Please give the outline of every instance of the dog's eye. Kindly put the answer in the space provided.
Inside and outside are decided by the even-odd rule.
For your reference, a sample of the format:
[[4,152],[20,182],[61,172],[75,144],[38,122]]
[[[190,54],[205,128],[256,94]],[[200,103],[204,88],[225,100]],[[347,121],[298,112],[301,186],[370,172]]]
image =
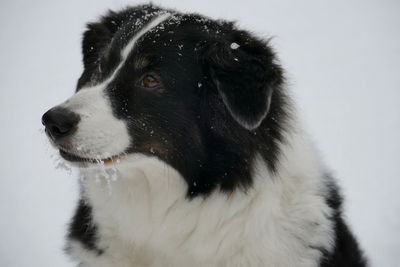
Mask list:
[[159,81],[154,76],[150,75],[145,75],[147,76],[144,76],[141,82],[141,85],[142,87],[151,89],[157,87],[159,85]]

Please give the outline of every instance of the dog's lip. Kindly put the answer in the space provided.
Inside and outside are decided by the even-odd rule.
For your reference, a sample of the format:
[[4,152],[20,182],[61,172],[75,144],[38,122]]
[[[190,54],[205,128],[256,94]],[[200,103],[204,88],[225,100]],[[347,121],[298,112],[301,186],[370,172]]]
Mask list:
[[119,159],[122,155],[116,155],[104,158],[89,158],[81,157],[73,153],[60,148],[59,151],[61,156],[66,160],[72,162],[79,162],[88,163],[99,164],[99,163],[103,164],[107,164],[112,163]]

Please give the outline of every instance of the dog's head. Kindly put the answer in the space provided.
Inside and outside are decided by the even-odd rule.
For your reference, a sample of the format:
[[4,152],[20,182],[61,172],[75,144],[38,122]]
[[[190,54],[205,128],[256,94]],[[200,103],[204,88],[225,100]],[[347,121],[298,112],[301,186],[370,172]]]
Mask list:
[[231,190],[237,186],[251,185],[249,163],[257,152],[262,154],[272,170],[278,151],[277,144],[281,139],[282,122],[285,116],[283,105],[285,101],[281,88],[283,78],[281,69],[275,61],[274,55],[268,44],[235,27],[232,23],[212,20],[193,14],[187,15],[150,6],[133,7],[117,13],[111,12],[98,22],[89,24],[83,38],[83,55],[84,71],[78,82],[76,93],[70,99],[46,112],[42,119],[47,134],[60,151],[62,157],[83,167],[92,166],[97,163],[118,164],[126,155],[138,153],[157,157],[178,170],[190,185],[196,184],[195,190],[190,190],[192,194],[207,193],[217,186],[224,190]]

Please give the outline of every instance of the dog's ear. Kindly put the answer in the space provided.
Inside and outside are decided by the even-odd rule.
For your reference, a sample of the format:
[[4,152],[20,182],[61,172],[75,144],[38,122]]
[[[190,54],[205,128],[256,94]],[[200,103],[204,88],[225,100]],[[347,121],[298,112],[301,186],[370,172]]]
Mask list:
[[206,71],[208,71],[214,84],[226,107],[234,119],[241,125],[249,130],[254,130],[260,125],[267,115],[269,110],[271,99],[274,89],[282,83],[283,77],[281,68],[274,61],[274,55],[270,48],[263,41],[251,39],[248,35],[242,32],[232,41],[224,41],[218,40],[203,47],[202,59],[205,64]]
[[88,68],[99,59],[100,55],[104,52],[104,48],[109,45],[114,34],[117,30],[119,25],[121,22],[121,18],[118,17],[118,14],[110,11],[107,15],[101,18],[100,22],[91,23],[87,24],[87,30],[83,33],[82,48],[84,68]]
[[101,18],[100,22],[89,23],[86,30],[83,35],[82,46],[83,61],[84,69],[82,74],[78,81],[76,90],[78,90],[90,81],[93,71],[99,68],[99,63],[103,56],[105,52],[109,46],[114,35],[121,23],[121,19],[118,14],[110,11],[107,15]]

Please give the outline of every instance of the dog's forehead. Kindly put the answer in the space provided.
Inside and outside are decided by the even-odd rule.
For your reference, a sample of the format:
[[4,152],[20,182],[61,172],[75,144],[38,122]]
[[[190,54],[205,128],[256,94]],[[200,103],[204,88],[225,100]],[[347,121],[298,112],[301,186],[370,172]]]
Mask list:
[[[220,32],[221,22],[212,20],[208,18],[193,14],[187,15],[163,9],[151,10],[144,9],[131,12],[128,16],[118,23],[118,29],[115,33],[108,49],[118,51],[122,53],[130,53],[132,49],[140,48],[150,49],[156,47],[158,42],[163,42],[164,47],[168,47],[168,44],[177,41],[181,42],[187,38],[191,40],[198,39],[197,41],[204,41],[204,34],[207,35]],[[187,27],[182,27],[183,24],[187,25],[191,24],[197,30],[193,32],[194,28],[187,30]]]
[[[133,38],[142,30],[153,20],[165,14],[169,14],[167,12],[155,11],[149,13],[143,13],[138,14],[135,12],[132,13],[126,18],[121,19],[121,21],[112,20],[111,23],[115,23],[118,29],[113,36],[112,41],[113,46],[117,46],[121,48],[125,47],[130,41]],[[158,25],[154,26],[157,27]]]
[[[120,75],[122,69],[125,73],[135,71],[139,72],[144,70],[150,65],[154,68],[161,69],[166,72],[175,70],[170,65],[189,64],[189,66],[196,62],[196,57],[199,52],[198,48],[209,41],[213,39],[217,34],[219,38],[224,38],[225,34],[221,34],[224,24],[219,21],[212,20],[195,14],[184,14],[162,9],[138,9],[134,10],[130,9],[121,14],[112,14],[108,19],[104,19],[103,23],[112,29],[112,35],[108,43],[101,48],[98,52],[95,68],[89,68],[90,76],[87,80],[82,79],[82,83],[78,84],[77,91],[102,84],[105,88]],[[133,65],[134,69],[130,69]],[[110,24],[114,25],[112,28]]]
[[[105,88],[117,77],[120,72],[126,65],[126,63],[132,53],[141,41],[150,31],[159,30],[158,27],[163,28],[163,23],[167,22],[171,15],[169,12],[155,12],[150,15],[152,16],[138,18],[140,22],[135,23],[134,20],[124,26],[121,26],[119,30],[115,33],[111,42],[103,51],[99,59],[100,68],[100,72],[102,72],[101,65],[105,64],[105,65],[109,64],[110,69],[102,78],[93,74],[91,83],[88,84],[84,87],[93,87],[95,86]],[[141,65],[146,63],[145,59],[137,62]],[[132,25],[138,25],[135,27]]]
[[163,10],[156,10],[158,11],[146,12],[142,12],[138,14],[134,11],[127,19],[123,19],[118,26],[118,29],[115,33],[108,49],[113,50],[120,51],[122,57],[126,57],[134,47],[138,46],[141,40],[146,39],[150,37],[155,38],[161,36],[165,30],[179,24],[180,16]]
[[[108,46],[104,48],[101,56],[106,64],[109,62],[119,62],[122,68],[127,65],[124,62],[129,61],[133,62],[136,69],[143,69],[149,64],[149,56],[155,56],[159,59],[163,58],[162,54],[168,54],[169,48],[173,48],[174,38],[176,30],[180,28],[180,24],[182,20],[182,15],[164,10],[157,10],[155,11],[138,13],[134,12],[127,18],[119,22],[118,29],[114,34]],[[117,64],[113,66],[117,66],[115,70],[119,69]],[[135,53],[139,51],[141,53]]]

